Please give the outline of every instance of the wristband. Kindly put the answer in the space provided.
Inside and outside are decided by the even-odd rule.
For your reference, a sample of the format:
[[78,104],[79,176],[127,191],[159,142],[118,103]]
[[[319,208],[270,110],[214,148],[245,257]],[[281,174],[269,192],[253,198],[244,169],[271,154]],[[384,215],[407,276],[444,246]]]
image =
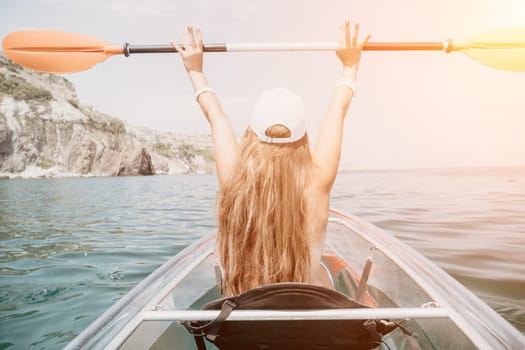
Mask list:
[[352,95],[355,95],[357,89],[357,85],[355,81],[351,79],[347,78],[341,78],[336,81],[335,86],[336,87],[342,86],[347,88],[352,91]]
[[199,98],[202,94],[207,92],[214,93],[216,92],[211,88],[209,87],[204,87],[206,88],[199,89],[199,90],[195,92],[195,98],[197,102],[199,102]]

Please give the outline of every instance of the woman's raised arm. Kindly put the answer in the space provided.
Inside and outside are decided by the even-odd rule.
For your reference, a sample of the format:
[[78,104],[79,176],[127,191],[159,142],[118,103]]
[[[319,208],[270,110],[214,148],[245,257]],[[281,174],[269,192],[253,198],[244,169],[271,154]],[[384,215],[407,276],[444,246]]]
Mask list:
[[352,32],[350,29],[350,21],[346,20],[339,27],[339,44],[340,48],[336,51],[337,57],[341,60],[343,67],[342,77],[336,81],[335,90],[330,102],[328,110],[322,120],[316,144],[313,151],[313,159],[314,163],[317,168],[318,180],[320,180],[320,184],[325,191],[329,192],[335,180],[340,158],[342,142],[344,119],[345,117],[355,92],[355,86],[362,48],[369,39],[369,34],[363,42],[358,42],[359,28],[359,23],[354,23]]
[[233,170],[237,150],[236,138],[230,123],[220,104],[214,90],[210,88],[203,71],[203,42],[200,28],[193,29],[191,26],[187,26],[187,33],[182,33],[184,46],[181,47],[174,43],[171,43],[180,55],[194,89],[196,98],[211,127],[217,173],[220,183],[223,184],[229,176]]

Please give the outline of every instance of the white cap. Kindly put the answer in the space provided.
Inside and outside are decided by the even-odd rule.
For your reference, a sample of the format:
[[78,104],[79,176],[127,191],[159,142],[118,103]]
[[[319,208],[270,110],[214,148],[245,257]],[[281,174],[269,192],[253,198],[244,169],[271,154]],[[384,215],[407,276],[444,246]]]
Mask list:
[[[287,89],[283,88],[275,88],[264,91],[260,94],[255,105],[250,124],[250,127],[259,139],[264,142],[271,143],[290,143],[301,139],[306,134],[306,123],[304,113],[304,103],[301,97]],[[288,128],[291,133],[290,137],[282,138],[273,138],[266,136],[265,132],[270,127],[277,124],[281,124]]]

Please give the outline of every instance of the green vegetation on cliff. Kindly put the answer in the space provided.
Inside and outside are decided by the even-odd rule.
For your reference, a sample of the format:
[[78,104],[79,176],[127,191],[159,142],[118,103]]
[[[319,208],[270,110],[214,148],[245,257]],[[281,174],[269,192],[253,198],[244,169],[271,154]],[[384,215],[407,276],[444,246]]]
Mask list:
[[157,153],[165,157],[170,158],[178,158],[183,159],[188,162],[191,162],[195,157],[200,156],[207,162],[214,162],[214,156],[213,149],[207,147],[203,148],[199,148],[192,144],[184,143],[177,146],[167,143],[157,143],[153,145],[153,150]]
[[7,77],[2,73],[0,73],[0,95],[8,95],[12,96],[16,100],[33,100],[42,102],[51,100],[52,96],[51,92],[45,89],[36,87],[28,83],[20,77],[11,75]]

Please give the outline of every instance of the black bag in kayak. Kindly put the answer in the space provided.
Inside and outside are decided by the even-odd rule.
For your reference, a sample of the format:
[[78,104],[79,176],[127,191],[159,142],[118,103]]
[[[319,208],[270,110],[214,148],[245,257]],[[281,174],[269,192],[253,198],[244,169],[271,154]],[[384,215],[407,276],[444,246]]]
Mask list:
[[221,350],[234,349],[291,349],[337,349],[373,349],[380,345],[382,337],[386,334],[400,326],[396,323],[380,320],[289,320],[267,321],[227,321],[229,314],[234,310],[313,310],[351,308],[371,308],[366,305],[358,302],[337,291],[322,287],[299,283],[277,283],[267,285],[247,291],[237,296],[215,300],[205,305],[203,309],[208,310],[221,310],[219,316],[211,322],[183,322],[184,325],[195,337],[199,350],[206,349],[203,337],[212,342]]

